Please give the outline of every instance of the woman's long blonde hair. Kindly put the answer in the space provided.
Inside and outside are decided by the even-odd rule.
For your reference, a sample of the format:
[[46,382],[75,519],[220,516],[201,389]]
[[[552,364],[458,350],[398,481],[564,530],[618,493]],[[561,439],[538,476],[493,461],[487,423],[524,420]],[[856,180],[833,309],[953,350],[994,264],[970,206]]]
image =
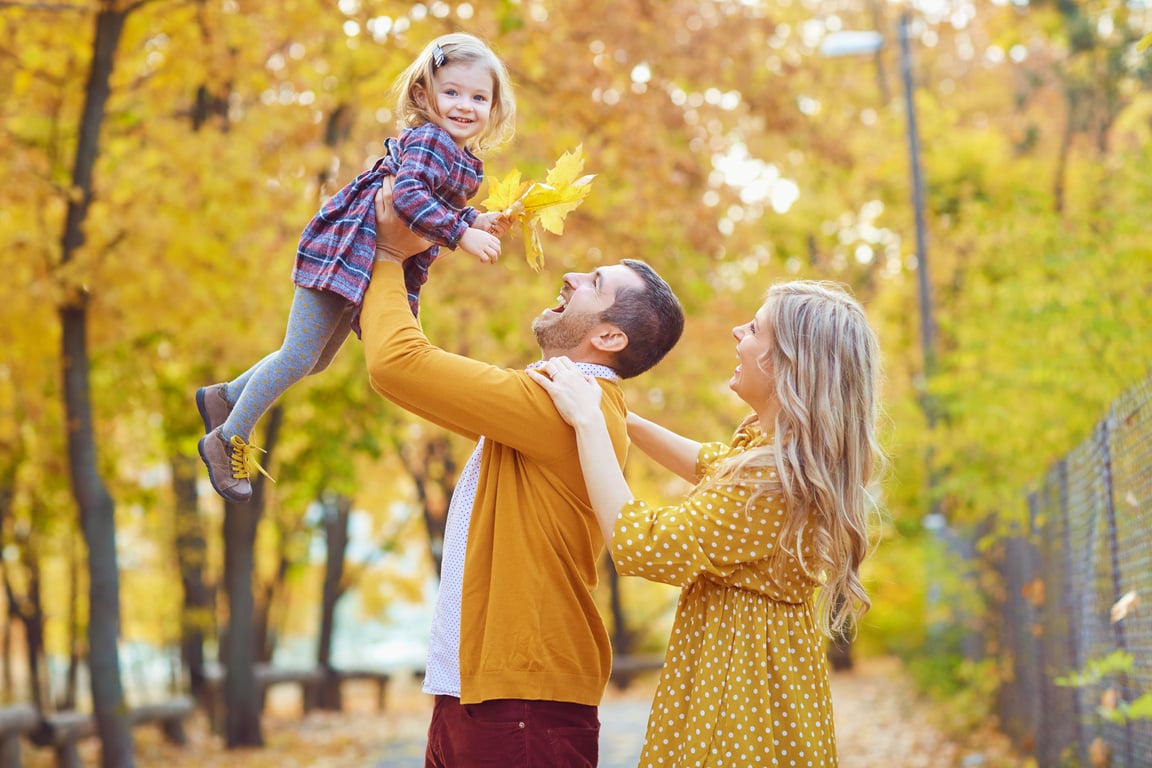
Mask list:
[[399,76],[393,87],[397,100],[398,123],[404,127],[415,127],[432,121],[432,116],[437,108],[432,85],[435,70],[450,63],[481,63],[487,66],[493,77],[492,103],[488,126],[469,148],[475,151],[491,149],[511,139],[514,133],[516,105],[508,72],[500,58],[481,39],[466,33],[449,33],[430,41],[421,53]]
[[[840,284],[802,280],[776,284],[769,289],[764,305],[772,341],[769,351],[760,362],[760,369],[774,378],[779,408],[774,425],[760,425],[775,435],[772,443],[736,456],[716,473],[714,482],[746,482],[756,467],[772,466],[778,479],[754,490],[752,499],[779,492],[786,502],[787,516],[776,551],[793,557],[822,584],[817,604],[818,627],[828,635],[847,632],[871,606],[858,572],[869,550],[869,519],[877,510],[868,488],[885,459],[876,436],[881,375],[879,345],[860,305]],[[802,556],[809,547],[815,559]]]

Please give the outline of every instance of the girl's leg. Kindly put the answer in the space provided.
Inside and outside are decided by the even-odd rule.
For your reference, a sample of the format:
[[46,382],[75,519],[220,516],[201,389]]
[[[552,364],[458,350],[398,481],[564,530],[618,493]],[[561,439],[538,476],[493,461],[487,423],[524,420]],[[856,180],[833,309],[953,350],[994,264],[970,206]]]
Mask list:
[[197,407],[203,423],[205,434],[210,433],[225,423],[251,377],[260,366],[274,357],[274,352],[261,360],[236,379],[199,388],[196,393]]
[[248,382],[257,370],[265,363],[272,359],[277,353],[273,352],[254,365],[238,377],[226,383],[225,397],[229,403],[236,403],[240,398]]
[[284,341],[281,347],[239,378],[241,392],[235,402],[231,413],[222,426],[222,436],[226,441],[236,434],[247,441],[260,418],[284,391],[314,370],[334,337],[339,337],[341,343],[347,335],[347,301],[335,293],[298,287],[293,300]]
[[[351,316],[354,308],[352,304],[346,302],[342,316],[337,322],[335,328],[320,354],[315,365],[308,375],[319,373],[327,368],[343,344],[351,330]],[[225,383],[225,397],[229,403],[237,403],[251,378],[260,367],[274,358],[279,353],[275,352],[270,354],[254,365],[238,377]]]
[[333,332],[325,345],[309,375],[317,374],[328,368],[337,353],[341,348],[351,331],[351,321],[355,308],[350,302],[345,302],[343,313],[339,319]]

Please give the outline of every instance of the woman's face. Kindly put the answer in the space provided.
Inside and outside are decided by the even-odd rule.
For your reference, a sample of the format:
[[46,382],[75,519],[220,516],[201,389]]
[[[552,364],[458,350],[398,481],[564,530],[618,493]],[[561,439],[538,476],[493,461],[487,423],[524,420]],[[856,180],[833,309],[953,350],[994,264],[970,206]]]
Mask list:
[[739,362],[729,383],[729,388],[759,414],[763,414],[776,400],[774,376],[769,356],[773,343],[766,307],[762,307],[750,322],[733,328],[733,335],[737,342],[736,351]]

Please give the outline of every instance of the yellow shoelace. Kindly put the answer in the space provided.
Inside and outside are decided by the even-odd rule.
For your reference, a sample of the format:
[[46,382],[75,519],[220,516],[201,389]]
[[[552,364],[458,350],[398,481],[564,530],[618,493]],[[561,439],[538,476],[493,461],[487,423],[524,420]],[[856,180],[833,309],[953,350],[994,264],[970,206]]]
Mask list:
[[231,439],[230,461],[234,479],[249,478],[257,471],[274,483],[276,482],[256,459],[255,452],[266,453],[263,449],[247,443],[236,434]]

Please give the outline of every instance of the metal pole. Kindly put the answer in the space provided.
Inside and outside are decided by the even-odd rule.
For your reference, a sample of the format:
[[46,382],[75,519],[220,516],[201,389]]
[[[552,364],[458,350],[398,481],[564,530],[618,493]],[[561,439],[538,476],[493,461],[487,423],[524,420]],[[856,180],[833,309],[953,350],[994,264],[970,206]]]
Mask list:
[[[928,387],[935,369],[934,332],[932,318],[923,179],[920,161],[920,146],[914,97],[915,85],[913,77],[909,35],[911,17],[907,9],[901,13],[899,25],[900,66],[904,88],[906,121],[916,239],[918,294],[923,370],[920,404],[924,412],[929,439],[924,458],[925,464],[928,511],[922,524],[941,546],[966,561],[973,556],[971,544],[962,532],[952,532],[941,510],[942,506],[937,496],[938,478],[933,445],[936,422],[935,406]],[[955,606],[955,619],[965,628],[961,646],[962,653],[972,660],[980,660],[983,651],[973,644],[982,644],[979,636],[973,636],[967,612],[958,602]],[[930,566],[927,576],[929,610],[934,612],[943,592],[942,581],[937,569]],[[929,625],[929,637],[937,642],[946,630],[942,624]]]
[[[925,384],[935,370],[934,327],[932,318],[927,239],[927,231],[924,214],[925,205],[923,180],[920,162],[920,145],[914,98],[914,85],[909,39],[910,13],[906,10],[901,13],[899,29],[901,67],[906,103],[907,137],[909,150],[915,224],[919,306]],[[925,394],[925,410],[929,428],[935,425],[935,414],[929,398]]]

